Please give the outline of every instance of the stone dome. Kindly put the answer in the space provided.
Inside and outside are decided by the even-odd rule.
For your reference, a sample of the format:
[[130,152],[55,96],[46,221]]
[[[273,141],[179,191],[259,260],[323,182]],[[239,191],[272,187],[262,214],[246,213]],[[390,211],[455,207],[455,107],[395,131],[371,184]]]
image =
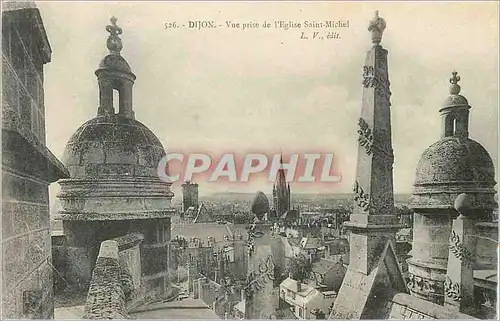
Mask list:
[[490,183],[494,183],[494,166],[491,158],[488,153],[480,143],[468,138],[464,139],[453,137],[448,137],[433,144],[427,149],[423,153],[417,167],[416,176],[416,184],[437,183],[451,182],[462,183],[479,182]]
[[442,109],[444,109],[452,107],[470,107],[468,102],[466,98],[461,95],[458,94],[454,95],[450,95],[446,98],[444,102],[443,101]]
[[475,208],[493,208],[497,206],[494,200],[495,173],[493,161],[483,146],[470,138],[446,137],[431,145],[424,151],[417,166],[412,203],[412,208],[454,208],[454,201],[459,194],[464,193],[475,195],[473,203]]
[[68,169],[72,179],[79,178],[92,178],[113,177],[118,175],[132,177],[147,177],[158,178],[157,169],[159,162],[165,154],[165,150],[156,136],[144,125],[138,121],[118,114],[95,117],[84,123],[72,136],[66,146],[62,160]]
[[130,67],[128,63],[121,55],[113,54],[112,53],[107,55],[100,61],[99,66],[99,70],[107,69],[115,71],[120,71],[128,73],[132,73]]

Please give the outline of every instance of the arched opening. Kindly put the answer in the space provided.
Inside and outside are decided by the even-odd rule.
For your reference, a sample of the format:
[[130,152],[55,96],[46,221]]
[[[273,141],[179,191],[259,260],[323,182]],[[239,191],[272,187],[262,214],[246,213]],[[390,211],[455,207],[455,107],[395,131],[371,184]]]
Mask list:
[[448,137],[453,136],[455,130],[456,120],[454,115],[453,114],[449,114],[444,117],[446,117],[445,120],[444,137]]
[[112,102],[113,108],[115,112],[116,113],[119,109],[119,102],[120,94],[118,90],[117,89],[113,89],[113,93]]

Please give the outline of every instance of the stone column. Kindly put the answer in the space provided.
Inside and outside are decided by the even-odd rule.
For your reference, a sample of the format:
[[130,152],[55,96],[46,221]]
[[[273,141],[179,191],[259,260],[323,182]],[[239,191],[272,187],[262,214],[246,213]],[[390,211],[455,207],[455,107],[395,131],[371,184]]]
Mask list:
[[249,232],[250,236],[250,243],[248,249],[248,272],[247,283],[245,287],[245,319],[269,319],[274,315],[276,306],[275,301],[277,298],[273,297],[274,264],[271,246],[272,238],[270,231],[271,225],[257,222],[254,232]]
[[471,218],[466,216],[470,206],[468,194],[460,194],[455,201],[455,208],[460,214],[453,222],[452,230],[450,238],[447,274],[444,284],[445,298],[444,305],[450,307],[460,313],[470,314],[474,312],[474,297],[473,260],[475,249],[475,244],[474,229],[475,223]]
[[368,29],[372,35],[373,46],[367,53],[365,66],[363,68],[363,97],[360,117],[358,121],[358,151],[356,179],[354,183],[355,205],[349,221],[344,224],[351,231],[350,238],[350,264],[332,311],[330,318],[347,319],[355,319],[362,318],[365,307],[369,304],[368,299],[375,282],[376,274],[372,273],[377,265],[385,248],[395,248],[395,233],[401,227],[399,221],[394,213],[393,164],[394,159],[393,155],[391,135],[390,96],[387,57],[388,51],[382,48],[380,44],[382,34],[386,26],[385,20],[379,17],[377,12],[375,18],[371,21]]

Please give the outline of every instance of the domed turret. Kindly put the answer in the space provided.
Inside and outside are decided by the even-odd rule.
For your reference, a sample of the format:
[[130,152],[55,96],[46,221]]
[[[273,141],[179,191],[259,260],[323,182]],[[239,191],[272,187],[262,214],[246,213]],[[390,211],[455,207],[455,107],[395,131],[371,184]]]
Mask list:
[[489,218],[493,209],[497,207],[494,197],[495,176],[494,165],[487,151],[477,142],[469,138],[469,104],[466,98],[460,94],[459,77],[457,72],[452,72],[450,91],[440,111],[442,119],[442,138],[425,150],[417,166],[413,193],[410,203],[415,212],[414,216],[412,256],[408,261],[409,267],[409,288],[412,295],[439,304],[444,303],[444,283],[448,261],[449,241],[453,219],[459,215],[459,211],[466,209],[466,215],[476,220],[484,220]]
[[[61,200],[64,208],[60,213],[63,217],[75,219],[81,215],[111,217],[122,219],[152,214],[162,216],[171,211],[170,199],[174,196],[170,189],[170,183],[163,182],[158,178],[157,171],[158,164],[165,154],[164,148],[156,136],[144,125],[136,120],[132,107],[132,87],[135,77],[124,58],[119,54],[123,46],[119,36],[123,30],[115,24],[117,19],[113,17],[106,29],[110,34],[106,45],[111,52],[102,60],[96,73],[98,78],[100,103],[96,117],[83,124],[72,136],[66,146],[62,160],[69,170],[71,178],[60,182],[62,190],[58,196]],[[117,90],[119,95],[119,110],[116,114],[113,105],[113,90]],[[80,202],[73,201],[80,198]]]
[[[110,53],[99,63],[99,69],[95,72],[99,86],[99,105],[96,117],[84,123],[72,136],[66,146],[62,160],[71,175],[69,179],[60,180],[61,191],[58,197],[61,202],[61,209],[56,218],[64,221],[63,226],[67,244],[71,249],[70,263],[80,266],[77,274],[65,277],[68,282],[88,286],[99,245],[103,241],[120,237],[140,234],[139,239],[144,238],[145,247],[141,247],[141,257],[146,257],[141,262],[141,286],[153,297],[164,298],[168,291],[168,284],[166,271],[167,261],[166,245],[170,240],[170,217],[175,212],[171,204],[173,194],[170,189],[171,183],[160,180],[157,171],[158,164],[165,154],[165,150],[156,136],[143,124],[136,120],[132,105],[132,88],[136,78],[125,59],[119,54],[123,46],[119,35],[123,32],[116,24],[116,18],[112,18],[106,29],[110,34],[107,43]],[[118,112],[113,106],[113,90],[118,93]]]
[[423,210],[454,209],[454,200],[459,194],[467,192],[471,197],[471,207],[472,215],[479,217],[486,217],[496,206],[494,199],[495,173],[492,159],[482,145],[468,137],[468,119],[470,107],[466,98],[460,94],[459,77],[456,72],[452,73],[450,94],[445,101],[443,107],[440,111],[443,119],[442,139],[430,146],[422,155],[416,169],[415,186],[411,204],[413,208]]

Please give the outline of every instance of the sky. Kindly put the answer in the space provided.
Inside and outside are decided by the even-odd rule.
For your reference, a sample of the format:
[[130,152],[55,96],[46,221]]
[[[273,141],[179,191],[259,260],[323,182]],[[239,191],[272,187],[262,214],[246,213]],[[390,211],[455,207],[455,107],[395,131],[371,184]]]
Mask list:
[[[88,2],[38,2],[52,51],[52,61],[45,66],[45,94],[47,145],[60,159],[67,141],[81,124],[97,115],[98,89],[94,73],[102,57],[107,54],[105,27],[112,15],[118,18],[117,24],[123,29],[122,39],[124,47],[122,52],[137,77],[134,87],[134,110],[137,118],[154,132],[167,150],[220,153],[268,152],[273,153],[315,151],[334,154],[334,167],[342,176],[342,182],[328,185],[291,185],[294,192],[350,192],[355,178],[357,150],[357,121],[360,112],[362,93],[362,66],[372,42],[367,27],[376,9],[388,24],[381,43],[389,52],[388,60],[392,97],[392,130],[394,154],[394,188],[397,193],[411,193],[416,165],[424,149],[440,138],[441,122],[438,110],[448,94],[451,71],[458,71],[463,94],[472,106],[470,117],[470,137],[484,145],[497,165],[498,161],[498,28],[498,2],[395,3],[397,2],[279,2],[274,3],[252,2],[139,2],[106,3]],[[349,21],[349,28],[338,29],[341,40],[300,40],[302,29],[230,29],[225,27],[201,30],[165,29],[165,23],[188,24],[188,20],[213,20],[222,26],[229,20],[242,23],[280,20],[297,22],[331,20]],[[272,184],[263,180],[242,187],[200,185],[200,194],[226,190],[271,192]],[[51,196],[57,191],[57,184],[52,184]]]

